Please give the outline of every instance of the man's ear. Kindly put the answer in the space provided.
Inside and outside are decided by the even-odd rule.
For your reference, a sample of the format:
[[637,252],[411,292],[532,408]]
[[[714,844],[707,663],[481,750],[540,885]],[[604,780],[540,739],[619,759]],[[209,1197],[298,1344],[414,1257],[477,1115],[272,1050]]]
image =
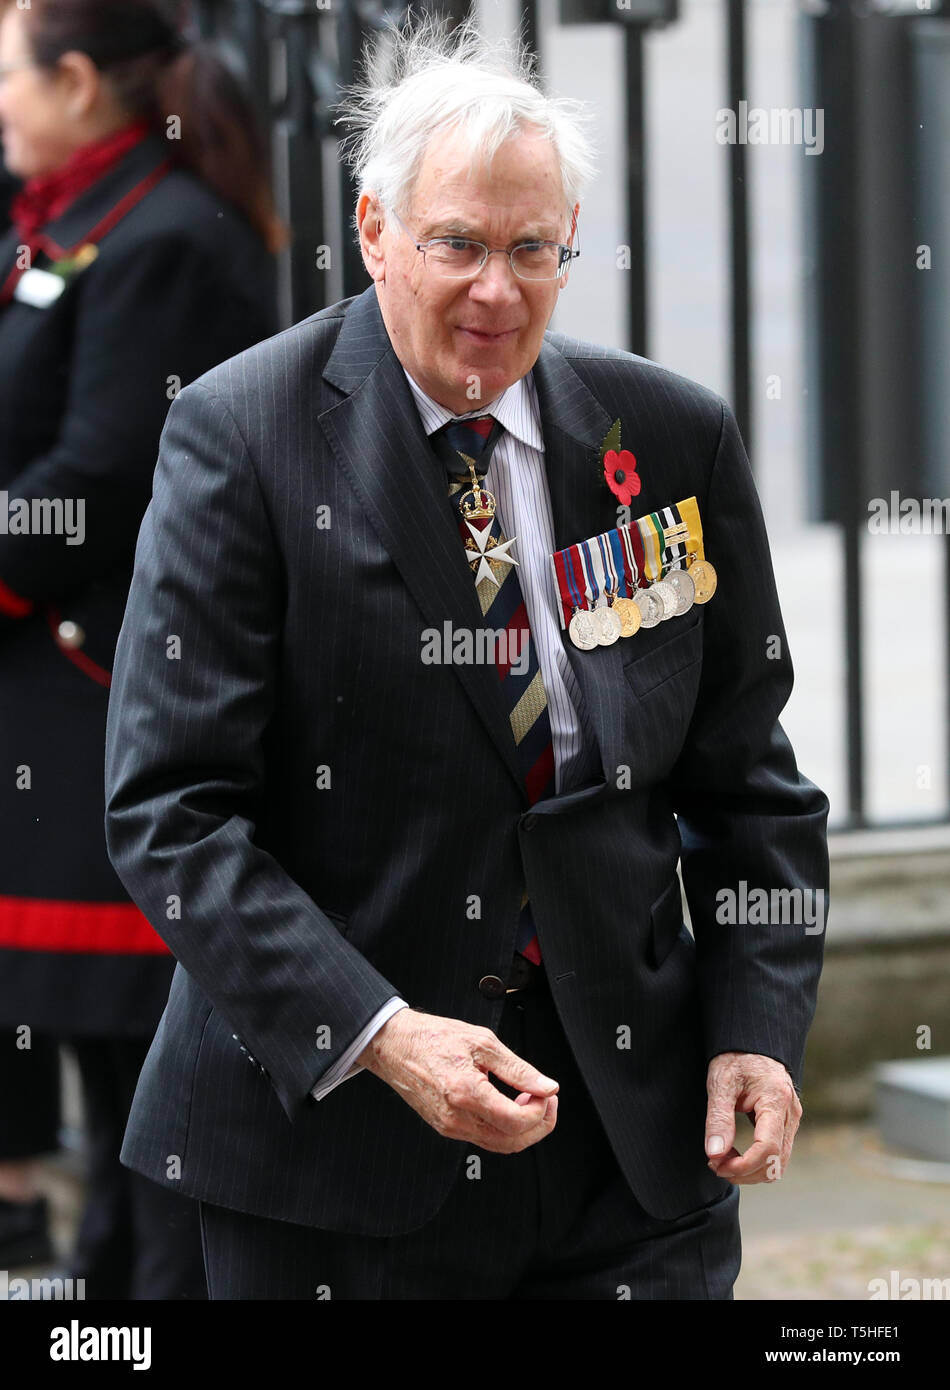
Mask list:
[[362,256],[367,272],[374,281],[385,281],[385,256],[380,239],[380,232],[384,217],[374,194],[364,192],[358,201],[357,212]]

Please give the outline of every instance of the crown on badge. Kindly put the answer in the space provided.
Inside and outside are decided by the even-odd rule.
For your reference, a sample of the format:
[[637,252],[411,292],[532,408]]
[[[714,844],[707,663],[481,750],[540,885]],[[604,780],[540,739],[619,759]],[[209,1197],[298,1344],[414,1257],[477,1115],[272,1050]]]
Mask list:
[[467,459],[472,482],[472,486],[459,500],[458,507],[462,516],[466,521],[491,520],[495,515],[496,504],[494,496],[481,486],[475,471],[474,463]]

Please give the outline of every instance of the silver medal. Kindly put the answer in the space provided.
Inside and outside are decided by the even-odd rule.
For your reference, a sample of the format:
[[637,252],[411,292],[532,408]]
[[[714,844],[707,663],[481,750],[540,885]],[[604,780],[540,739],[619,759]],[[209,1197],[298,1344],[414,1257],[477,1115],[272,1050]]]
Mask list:
[[686,613],[693,605],[695,594],[695,585],[692,578],[687,570],[671,570],[667,577],[667,582],[675,589],[677,596],[677,606],[675,616],[680,616]]
[[641,627],[646,628],[651,628],[657,625],[662,619],[664,612],[664,606],[662,600],[655,595],[654,586],[644,589],[640,589],[636,594],[634,600],[641,611]]
[[579,609],[573,616],[569,625],[570,636],[575,645],[582,650],[591,650],[599,644],[592,613]]
[[661,579],[652,586],[652,591],[663,605],[662,619],[666,620],[676,615],[678,603],[678,595],[675,589],[668,579]]
[[595,609],[591,615],[598,642],[601,646],[611,645],[619,639],[622,629],[621,619],[612,606]]

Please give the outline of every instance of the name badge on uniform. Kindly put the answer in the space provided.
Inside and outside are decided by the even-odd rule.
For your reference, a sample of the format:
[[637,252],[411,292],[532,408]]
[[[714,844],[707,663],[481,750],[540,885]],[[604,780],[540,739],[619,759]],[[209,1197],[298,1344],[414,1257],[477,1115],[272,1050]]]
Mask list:
[[704,604],[715,594],[716,573],[704,554],[701,522],[695,496],[643,516],[625,525],[556,552],[551,558],[562,628],[567,628],[575,645],[584,651],[612,643],[687,612],[695,603]]
[[92,263],[98,257],[98,248],[95,243],[85,243],[72,254],[63,257],[55,262],[55,271],[33,267],[25,271],[14,287],[14,299],[37,308],[46,308],[62,294],[68,281]]
[[29,268],[17,281],[14,291],[14,299],[37,308],[46,308],[60,296],[65,288],[66,282],[64,278],[47,270],[36,268]]

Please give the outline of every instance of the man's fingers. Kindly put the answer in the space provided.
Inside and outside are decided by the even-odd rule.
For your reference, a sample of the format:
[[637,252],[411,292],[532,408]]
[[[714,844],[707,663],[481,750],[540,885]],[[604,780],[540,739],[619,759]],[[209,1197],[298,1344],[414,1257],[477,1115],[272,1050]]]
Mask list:
[[776,1178],[781,1176],[785,1143],[785,1110],[759,1103],[756,1107],[756,1124],[753,1142],[744,1154],[729,1157],[717,1166],[716,1171],[719,1176],[738,1179],[749,1178],[761,1173],[766,1179],[771,1172]]
[[[556,1124],[558,1083],[506,1047],[491,1030],[438,1016],[416,1018],[407,1025],[400,1010],[380,1032],[395,1028],[381,1052],[382,1064],[374,1069],[443,1137],[475,1144],[499,1152],[515,1152],[545,1137]],[[504,1091],[494,1084],[495,1077]]]
[[507,1153],[519,1152],[531,1146],[547,1136],[555,1127],[558,1111],[558,1096],[554,1095],[545,1099],[536,1098],[536,1102],[541,1108],[540,1117],[534,1126],[515,1135],[510,1135],[495,1129],[491,1131],[490,1138],[491,1142],[485,1142],[489,1137],[485,1132],[483,1124],[479,1120],[479,1130],[482,1136],[478,1141],[481,1147],[489,1147],[495,1151]]
[[774,1166],[780,1162],[780,1151],[771,1143],[760,1141],[752,1143],[743,1155],[735,1152],[716,1168],[717,1176],[733,1179],[751,1178],[759,1173],[764,1176],[770,1159]]
[[[533,1095],[523,1091],[526,1099],[520,1103],[503,1095],[485,1074],[480,1074],[472,1095],[472,1105],[469,1112],[472,1116],[485,1122],[501,1133],[513,1137],[526,1132],[542,1122],[549,1104],[557,1099],[556,1095]],[[468,1110],[468,1106],[459,1106],[463,1110]]]
[[[737,1184],[776,1181],[783,1176],[802,1113],[801,1105],[788,1070],[776,1060],[755,1054],[721,1053],[711,1060],[707,1074],[708,1101],[706,1131],[706,1151],[709,1168],[719,1176]],[[754,1138],[745,1154],[740,1154],[735,1146],[735,1115],[737,1111],[747,1113],[754,1122]]]
[[[553,1130],[557,1119],[558,1099],[556,1095],[548,1098],[531,1098],[532,1113],[534,1117],[532,1123],[513,1132],[506,1128],[500,1128],[482,1114],[457,1111],[446,1136],[475,1144],[479,1147],[497,1153],[518,1153],[543,1139]],[[514,1105],[501,1097],[505,1104]]]
[[802,1112],[801,1106],[796,1094],[796,1104],[794,1109],[789,1109],[786,1116],[781,1161],[781,1172],[775,1176],[782,1177],[790,1160],[793,1145],[800,1123]]
[[548,1096],[558,1092],[559,1082],[541,1073],[534,1067],[509,1049],[492,1034],[489,1039],[479,1042],[473,1050],[473,1061],[480,1070],[492,1072],[499,1080],[517,1090],[537,1096]]
[[726,1154],[712,1158],[708,1161],[708,1166],[717,1176],[721,1175],[721,1170],[724,1164],[732,1159],[740,1156],[739,1151],[733,1146]]

